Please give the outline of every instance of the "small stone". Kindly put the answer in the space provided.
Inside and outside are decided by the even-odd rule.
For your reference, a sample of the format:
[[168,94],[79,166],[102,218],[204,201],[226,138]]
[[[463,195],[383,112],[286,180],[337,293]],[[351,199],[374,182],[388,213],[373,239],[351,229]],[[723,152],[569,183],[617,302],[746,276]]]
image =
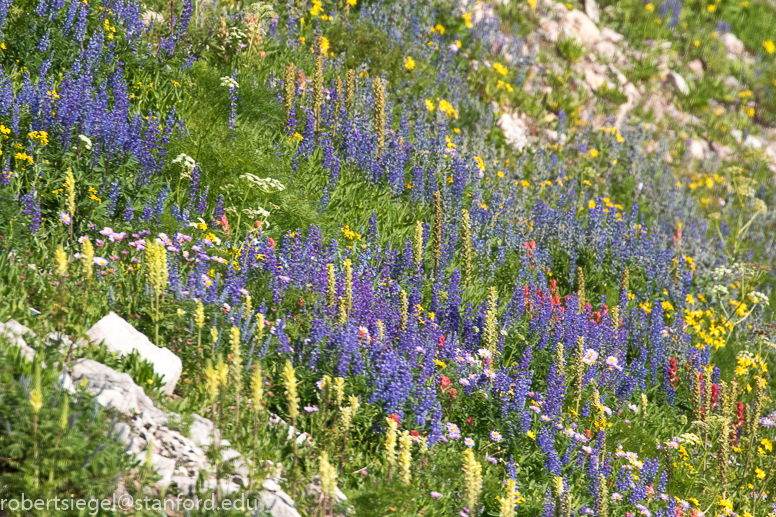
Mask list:
[[696,77],[702,78],[704,74],[704,68],[702,62],[698,59],[688,62],[688,69],[691,70]]
[[563,19],[563,32],[566,36],[575,38],[586,45],[594,45],[600,38],[600,31],[592,20],[583,12],[573,9],[566,14]]
[[674,71],[670,71],[666,78],[666,83],[674,88],[673,89],[685,96],[689,94],[689,87],[687,83],[683,77]]
[[734,34],[730,33],[724,33],[721,37],[723,44],[728,52],[729,53],[735,56],[742,56],[745,52],[745,47],[742,41],[735,36]]
[[584,3],[585,12],[592,22],[598,24],[600,20],[600,14],[598,5],[595,0],[585,0]]

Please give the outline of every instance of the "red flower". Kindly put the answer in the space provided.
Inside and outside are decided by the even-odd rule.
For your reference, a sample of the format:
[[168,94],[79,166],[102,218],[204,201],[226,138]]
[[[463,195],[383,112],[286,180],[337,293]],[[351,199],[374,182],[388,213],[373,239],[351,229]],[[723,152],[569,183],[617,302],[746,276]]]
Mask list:
[[226,215],[224,214],[223,214],[220,219],[221,220],[217,223],[221,226],[222,230],[226,232],[229,237],[230,235],[230,229],[228,220]]
[[412,430],[411,429],[410,434],[413,437],[417,437],[419,436],[419,432],[416,430]]
[[447,393],[451,400],[456,400],[457,396],[457,390],[454,388],[450,388],[448,392]]
[[275,248],[276,244],[273,238],[269,237],[271,238],[268,238],[268,242],[271,248]]
[[444,335],[440,335],[439,339],[439,343],[438,348],[441,349],[443,348],[446,339]]
[[469,425],[473,424],[474,420],[472,417],[468,417],[466,421]]
[[400,418],[399,415],[394,413],[394,414],[389,415],[388,418],[393,419],[397,424],[400,422]]
[[450,389],[451,385],[451,381],[447,376],[441,375],[440,377],[439,384],[441,389],[443,393]]
[[591,439],[592,435],[590,429],[585,429],[584,433],[588,439]]

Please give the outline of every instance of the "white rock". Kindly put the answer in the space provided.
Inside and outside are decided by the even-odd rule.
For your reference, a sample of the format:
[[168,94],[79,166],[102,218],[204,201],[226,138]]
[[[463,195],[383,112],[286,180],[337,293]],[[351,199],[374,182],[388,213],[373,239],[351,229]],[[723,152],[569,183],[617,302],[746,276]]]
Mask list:
[[723,84],[727,87],[734,90],[738,90],[742,87],[740,83],[735,77],[731,76],[727,76],[723,81]]
[[734,153],[732,149],[728,146],[717,143],[713,143],[712,146],[714,151],[717,155],[720,160],[727,160],[731,159]]
[[29,335],[34,338],[35,333],[30,329],[15,320],[11,319],[5,323],[0,323],[0,336],[6,339],[11,344],[13,344],[21,348],[22,356],[29,361],[33,360],[35,352],[26,342],[22,336]]
[[300,517],[293,500],[285,493],[277,482],[271,479],[267,479],[262,484],[263,489],[259,494],[259,499],[258,510],[255,516],[268,514],[273,517]]
[[616,55],[618,50],[615,44],[611,41],[602,39],[594,45],[594,50],[596,54],[608,60],[613,59]]
[[[156,453],[151,453],[151,461],[155,472],[163,478],[156,483],[157,487],[166,487],[171,484],[176,464],[175,460],[170,458],[165,457]],[[147,453],[146,451],[142,451],[136,454],[136,459],[145,464]]]
[[194,419],[189,429],[189,433],[192,441],[198,446],[208,446],[212,443],[213,437],[213,431],[214,425],[212,421],[194,413],[193,417]]
[[152,364],[155,372],[164,377],[165,385],[162,391],[171,396],[182,372],[182,362],[172,351],[156,346],[143,334],[115,313],[111,312],[95,324],[86,334],[94,343],[104,342],[109,351],[117,352],[121,355],[128,355],[135,349],[142,358]]
[[621,34],[607,27],[605,27],[600,30],[600,38],[605,39],[614,43],[618,43],[624,40],[624,36]]
[[609,87],[611,86],[607,78],[604,74],[596,72],[593,68],[589,67],[584,68],[585,81],[590,88],[595,91],[600,87],[605,84]]
[[723,44],[729,53],[736,56],[742,56],[745,51],[745,47],[742,41],[735,36],[734,34],[730,33],[724,33],[721,37]]
[[544,34],[545,39],[555,44],[558,41],[560,33],[560,28],[559,24],[555,21],[549,18],[544,18],[540,19],[539,25]]
[[565,14],[563,21],[563,32],[566,36],[575,38],[584,44],[593,46],[600,38],[600,31],[592,20],[583,12],[574,9]]
[[167,418],[165,414],[154,406],[153,402],[140,387],[135,384],[130,375],[118,372],[94,360],[82,358],[73,365],[72,378],[76,382],[83,378],[87,380],[89,389],[96,397],[99,403],[106,407],[113,407],[125,414],[148,412],[156,422],[166,424]]
[[707,142],[703,140],[698,140],[692,139],[687,150],[690,156],[695,159],[703,159],[709,151],[709,146]]
[[741,144],[743,137],[743,133],[741,130],[737,129],[732,129],[730,132],[731,135],[737,143]]
[[692,71],[695,76],[703,78],[704,72],[704,68],[702,63],[698,58],[688,63],[687,68]]
[[666,78],[666,83],[680,93],[685,96],[689,94],[689,87],[687,83],[683,77],[674,71],[670,71]]
[[599,23],[600,19],[600,14],[598,5],[595,0],[584,0],[584,6],[586,15],[590,18],[590,20],[597,24]]
[[117,422],[114,427],[112,438],[119,440],[126,445],[129,445],[131,441],[131,433],[132,429],[128,424],[121,422]]
[[528,144],[528,129],[525,122],[515,114],[505,113],[498,118],[497,124],[504,133],[506,141],[518,151],[522,151]]
[[744,147],[752,149],[761,149],[764,145],[763,140],[759,137],[752,135],[748,135],[743,143]]

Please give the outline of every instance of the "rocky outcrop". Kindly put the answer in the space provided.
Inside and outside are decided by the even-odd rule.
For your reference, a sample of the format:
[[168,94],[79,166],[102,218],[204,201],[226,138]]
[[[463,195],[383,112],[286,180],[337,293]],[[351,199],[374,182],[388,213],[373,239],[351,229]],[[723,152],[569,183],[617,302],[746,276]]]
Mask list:
[[110,352],[116,352],[123,356],[129,354],[133,351],[137,351],[141,358],[152,364],[155,372],[164,378],[165,384],[162,392],[171,396],[182,372],[182,362],[172,351],[156,346],[143,334],[114,312],[110,312],[87,331],[87,335],[91,341],[96,343],[103,342]]
[[0,323],[0,338],[4,338],[8,343],[13,344],[21,348],[22,356],[29,361],[33,360],[35,352],[25,341],[24,336],[29,335],[34,338],[35,334],[31,329],[12,319],[4,323]]

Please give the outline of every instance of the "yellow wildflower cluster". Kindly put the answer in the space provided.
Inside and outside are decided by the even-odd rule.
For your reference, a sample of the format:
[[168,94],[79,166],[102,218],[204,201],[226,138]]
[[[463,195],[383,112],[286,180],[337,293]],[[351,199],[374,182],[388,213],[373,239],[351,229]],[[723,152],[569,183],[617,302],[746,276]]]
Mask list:
[[621,134],[619,129],[615,127],[611,126],[612,127],[601,127],[600,130],[602,132],[614,135],[618,143],[622,143],[625,141]]
[[341,232],[345,235],[345,237],[352,241],[355,240],[361,240],[361,235],[354,231],[349,228],[349,225],[344,226],[346,227],[341,228]]
[[499,63],[494,63],[491,67],[503,76],[507,76],[508,70],[506,67]]
[[40,142],[44,146],[48,145],[49,142],[48,137],[48,133],[45,131],[33,131],[28,133],[28,136],[31,140]]
[[439,109],[449,118],[453,118],[458,119],[458,113],[456,109],[447,101],[443,99],[439,99]]
[[696,344],[700,349],[704,346],[711,347],[718,349],[725,346],[725,337],[728,330],[733,328],[733,323],[722,315],[717,315],[713,308],[692,310],[688,308],[684,310],[685,323],[690,334],[697,338]]
[[502,80],[498,80],[497,83],[497,89],[504,90],[508,92],[513,92],[513,87],[508,83],[503,82]]
[[758,354],[754,354],[747,351],[741,351],[737,357],[737,366],[735,372],[737,376],[743,377],[747,376],[751,373],[767,375],[768,371],[766,361]]

